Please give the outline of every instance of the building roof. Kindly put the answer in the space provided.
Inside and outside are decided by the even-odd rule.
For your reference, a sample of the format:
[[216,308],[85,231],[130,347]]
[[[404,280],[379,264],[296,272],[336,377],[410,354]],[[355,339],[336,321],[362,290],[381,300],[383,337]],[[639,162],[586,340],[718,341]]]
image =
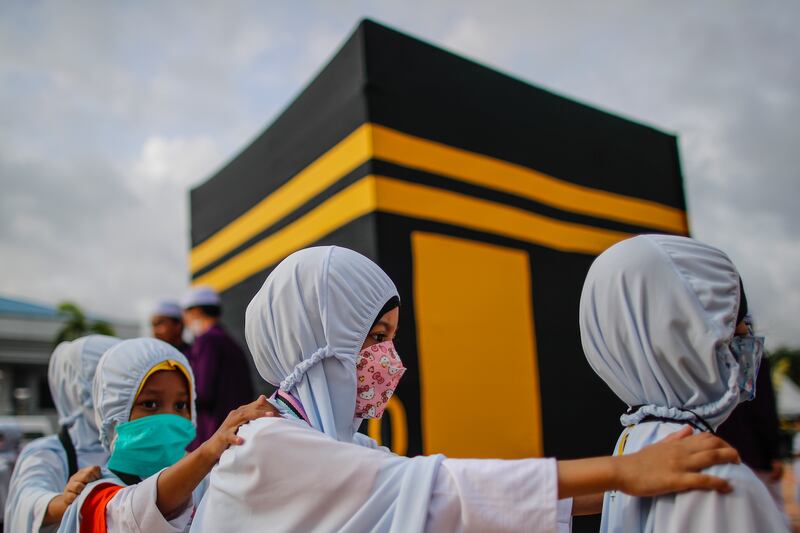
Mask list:
[[56,318],[60,315],[55,307],[33,303],[27,301],[2,297],[0,295],[0,315],[11,315],[29,317]]

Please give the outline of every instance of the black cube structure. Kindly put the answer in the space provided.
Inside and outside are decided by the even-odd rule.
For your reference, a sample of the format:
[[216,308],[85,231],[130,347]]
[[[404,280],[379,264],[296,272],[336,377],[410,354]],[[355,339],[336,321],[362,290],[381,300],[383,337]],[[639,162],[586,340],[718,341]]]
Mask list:
[[227,325],[243,341],[243,311],[272,268],[288,254],[307,246],[336,244],[354,249],[377,261],[398,285],[402,300],[400,333],[396,343],[408,370],[382,421],[364,424],[365,430],[401,454],[444,453],[452,457],[527,457],[552,454],[562,458],[608,453],[620,430],[617,420],[623,407],[594,374],[582,355],[577,316],[579,298],[585,274],[594,257],[612,244],[636,233],[688,233],[676,139],[672,136],[561,97],[375,23],[364,20],[330,62],[271,126],[212,178],[191,192],[192,282],[221,290]]

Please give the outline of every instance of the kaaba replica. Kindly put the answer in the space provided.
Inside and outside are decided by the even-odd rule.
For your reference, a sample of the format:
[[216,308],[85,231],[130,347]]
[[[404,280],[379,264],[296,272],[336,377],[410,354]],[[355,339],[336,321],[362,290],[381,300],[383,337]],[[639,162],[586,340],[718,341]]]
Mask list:
[[449,456],[514,458],[550,455],[566,458],[608,453],[619,432],[618,417],[624,408],[588,366],[581,351],[577,308],[585,274],[595,256],[617,241],[641,232],[688,233],[676,137],[569,100],[370,21],[363,21],[330,62],[270,127],[208,181],[191,191],[191,273],[193,282],[221,290],[226,326],[243,342],[244,310],[275,264],[294,251],[313,245],[340,245],[354,249],[377,261],[398,285],[402,300],[400,331],[396,344],[408,370],[382,420],[364,424],[364,430],[401,454],[444,453]]

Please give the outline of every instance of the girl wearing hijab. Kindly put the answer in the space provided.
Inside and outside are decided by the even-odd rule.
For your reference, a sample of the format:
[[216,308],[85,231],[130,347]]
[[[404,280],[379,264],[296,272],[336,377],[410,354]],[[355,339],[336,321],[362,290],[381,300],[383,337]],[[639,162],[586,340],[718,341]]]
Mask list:
[[121,342],[105,353],[98,364],[92,391],[101,443],[110,456],[102,471],[102,478],[88,485],[68,509],[61,523],[60,532],[178,532],[187,530],[195,507],[205,489],[204,479],[225,449],[232,444],[240,444],[243,440],[235,434],[240,424],[270,414],[273,409],[263,397],[232,412],[214,435],[188,456],[184,450],[195,437],[195,398],[194,377],[187,359],[171,345],[155,339],[134,339]]
[[557,499],[617,489],[641,495],[700,487],[727,490],[725,481],[693,473],[709,464],[737,459],[736,452],[714,437],[680,439],[676,437],[630,456],[558,462],[552,459],[502,460],[461,460],[437,456],[406,458],[391,453],[357,431],[363,419],[380,417],[405,368],[392,343],[399,322],[398,293],[390,278],[368,258],[343,247],[316,247],[297,252],[278,264],[247,308],[245,328],[247,342],[261,377],[280,388],[273,400],[284,417],[257,420],[241,428],[245,443],[226,452],[210,476],[210,485],[192,524],[192,532],[238,531],[366,532],[477,531],[556,531]]
[[[763,337],[754,336],[748,325],[746,305],[742,282],[732,262],[723,252],[689,238],[660,235],[639,236],[614,245],[596,259],[588,272],[580,303],[580,326],[583,347],[589,364],[629,408],[620,420],[625,428],[614,449],[617,456],[626,457],[688,424],[698,433],[713,434],[739,403],[755,397],[755,380],[763,348]],[[788,528],[764,485],[745,464],[723,464],[706,469],[706,473],[727,479],[734,489],[730,494],[694,491],[645,499],[616,492],[605,493],[601,532],[679,532],[784,531]]]
[[41,531],[55,531],[67,507],[75,498],[83,486],[99,477],[99,466],[105,463],[107,455],[100,444],[91,393],[92,382],[99,359],[104,352],[119,342],[117,338],[100,335],[92,335],[58,345],[50,359],[48,371],[49,388],[59,416],[59,434],[34,440],[24,448],[16,463],[10,485],[4,523],[7,531],[30,533]]

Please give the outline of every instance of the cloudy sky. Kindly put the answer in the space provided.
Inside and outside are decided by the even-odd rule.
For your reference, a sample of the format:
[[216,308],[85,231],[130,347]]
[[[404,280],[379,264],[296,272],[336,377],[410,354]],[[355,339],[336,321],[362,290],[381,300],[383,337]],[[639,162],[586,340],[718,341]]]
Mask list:
[[727,250],[740,268],[769,345],[800,344],[800,114],[800,4],[793,1],[583,1],[300,2],[238,1],[212,2],[59,2],[12,0],[0,4],[0,294],[53,303],[72,298],[96,314],[138,321],[158,297],[180,296],[187,283],[187,188],[203,181],[263,129],[315,74],[363,16],[368,16],[562,94],[678,134],[693,235]]

